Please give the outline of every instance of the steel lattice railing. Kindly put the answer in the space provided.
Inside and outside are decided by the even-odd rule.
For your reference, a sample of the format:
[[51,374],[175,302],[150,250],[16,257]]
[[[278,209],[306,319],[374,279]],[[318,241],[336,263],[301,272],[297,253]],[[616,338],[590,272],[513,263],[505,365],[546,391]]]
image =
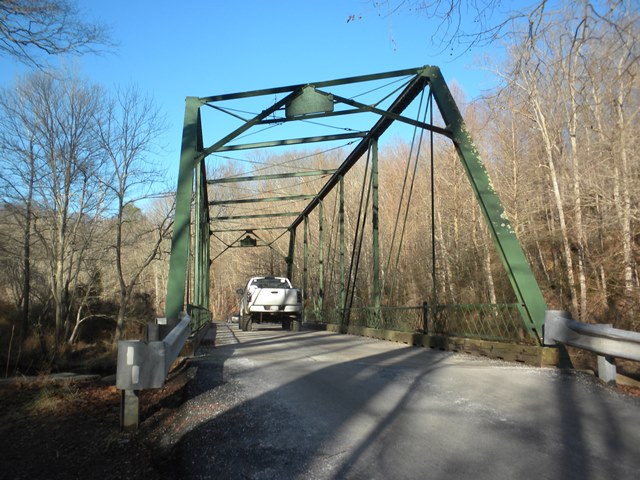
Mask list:
[[420,331],[431,334],[469,337],[490,340],[502,340],[529,343],[532,339],[524,327],[517,304],[448,304],[431,306],[426,304],[419,306],[382,306],[378,311],[373,307],[355,307],[350,309],[349,314],[345,316],[342,309],[334,309],[318,312],[314,311],[305,313],[307,322],[312,322],[346,325],[404,332],[413,332]]

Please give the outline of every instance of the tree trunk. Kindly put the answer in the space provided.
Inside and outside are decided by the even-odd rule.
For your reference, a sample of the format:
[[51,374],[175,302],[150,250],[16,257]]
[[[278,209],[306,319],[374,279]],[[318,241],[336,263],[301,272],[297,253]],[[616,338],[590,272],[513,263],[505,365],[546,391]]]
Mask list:
[[35,176],[35,160],[33,146],[33,141],[31,141],[29,155],[29,169],[27,193],[25,213],[25,221],[23,241],[24,241],[23,264],[22,314],[20,336],[20,340],[19,344],[22,345],[29,332],[30,296],[31,298],[31,251],[30,253],[31,242],[32,202]]
[[127,305],[129,299],[128,290],[124,277],[122,265],[122,253],[124,208],[123,187],[120,185],[117,221],[116,226],[115,263],[119,288],[119,298],[118,313],[116,319],[116,327],[112,346],[115,350],[117,343],[122,337],[124,330],[126,317],[125,317]]
[[[52,288],[52,292],[54,297],[55,307],[55,333],[54,338],[56,347],[59,344],[63,336],[64,328],[64,322],[65,314],[64,301],[65,301],[63,280],[64,270],[64,262],[60,253],[59,253],[56,259],[55,272]],[[59,248],[57,252],[61,252]]]
[[72,345],[76,342],[80,324],[81,324],[81,316],[83,308],[83,307],[84,306],[80,305],[77,312],[76,317],[76,321],[74,325],[74,327],[69,337],[68,344]]
[[577,109],[575,95],[575,86],[570,82],[569,88],[571,93],[571,108],[569,126],[570,151],[569,154],[571,160],[572,174],[572,182],[573,204],[575,228],[575,240],[577,247],[578,281],[580,288],[579,294],[580,300],[580,307],[578,318],[586,319],[587,309],[587,289],[585,267],[585,262],[586,252],[585,241],[586,237],[584,233],[583,222],[581,194],[580,178],[583,173],[580,169],[577,141]]
[[[623,86],[621,85],[618,91],[618,95],[615,101],[615,109],[617,117],[617,132],[619,132],[619,147],[620,169],[615,177],[616,181],[616,186],[619,192],[619,201],[616,202],[619,220],[621,224],[623,255],[624,281],[625,291],[630,297],[634,288],[634,277],[633,240],[631,224],[631,198],[628,185],[629,174],[627,149],[626,144],[626,132],[627,124],[624,113],[623,107],[624,103]],[[622,57],[618,63],[618,73],[621,83],[623,76],[623,70],[624,65]]]
[[532,106],[538,123],[539,130],[543,140],[547,166],[549,172],[554,199],[560,225],[560,230],[564,253],[564,258],[566,266],[566,271],[572,307],[575,315],[579,316],[578,298],[573,267],[573,262],[568,230],[566,223],[563,202],[553,154],[553,148],[544,110],[537,98],[534,98]]
[[117,348],[117,342],[123,338],[126,318],[126,309],[128,301],[128,298],[122,298],[121,296],[119,303],[118,311],[116,319],[116,328],[114,337],[113,348]]
[[[442,266],[441,283],[443,286],[442,290],[443,294],[448,290],[451,302],[454,303],[456,302],[455,294],[451,279],[452,278],[449,259],[450,257],[447,248],[447,243],[444,239],[444,235],[442,227],[442,220],[440,212],[438,212],[437,217],[438,217],[437,230],[439,238],[438,244],[440,253],[439,257],[441,266]],[[441,304],[446,302],[446,297],[435,299],[433,301]]]
[[492,273],[491,262],[491,258],[490,251],[487,244],[485,242],[484,247],[484,260],[485,274],[486,276],[489,295],[489,299],[491,304],[497,304],[497,299],[495,289],[494,281]]

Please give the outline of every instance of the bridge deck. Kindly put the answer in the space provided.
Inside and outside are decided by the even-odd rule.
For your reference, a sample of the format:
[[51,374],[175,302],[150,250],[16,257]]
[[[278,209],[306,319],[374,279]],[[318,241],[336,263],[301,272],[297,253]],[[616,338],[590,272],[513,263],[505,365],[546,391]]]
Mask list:
[[327,332],[286,332],[275,326],[261,325],[259,331],[241,332],[234,324],[218,324],[217,346],[203,346],[194,362],[197,370],[173,432],[166,434],[176,442],[181,478],[409,478],[537,479],[542,478],[620,479],[634,478],[640,470],[640,421],[638,417],[640,399],[620,394],[585,375],[537,368]]

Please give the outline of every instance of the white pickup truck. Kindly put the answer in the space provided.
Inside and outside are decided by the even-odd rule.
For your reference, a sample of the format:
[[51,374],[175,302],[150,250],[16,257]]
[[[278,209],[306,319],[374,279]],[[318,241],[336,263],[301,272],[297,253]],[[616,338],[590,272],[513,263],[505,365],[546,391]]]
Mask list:
[[251,331],[253,323],[272,322],[281,323],[283,329],[299,331],[301,326],[302,318],[302,295],[299,289],[293,288],[289,279],[282,277],[264,276],[266,277],[254,277],[250,278],[245,288],[237,291],[241,296],[239,326],[244,331]]

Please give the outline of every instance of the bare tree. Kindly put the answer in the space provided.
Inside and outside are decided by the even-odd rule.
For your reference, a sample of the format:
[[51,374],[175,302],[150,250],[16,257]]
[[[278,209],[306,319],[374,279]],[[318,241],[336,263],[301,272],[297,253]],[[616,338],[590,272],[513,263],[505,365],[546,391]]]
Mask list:
[[[506,2],[499,0],[372,0],[373,6],[382,15],[391,16],[406,13],[423,16],[429,20],[433,20],[438,24],[431,35],[431,44],[443,51],[449,50],[452,55],[459,55],[475,47],[483,47],[510,35],[515,25],[524,23],[533,35],[538,29],[540,21],[547,9],[548,0],[534,0],[525,3],[517,2]],[[354,20],[356,16],[352,15],[348,20]]]
[[[17,231],[22,232],[22,239],[21,252],[14,257],[22,259],[20,271],[21,284],[17,298],[22,315],[20,334],[22,341],[28,333],[31,295],[31,255],[34,183],[36,179],[36,145],[35,128],[32,118],[17,93],[11,90],[5,90],[0,97],[0,149],[5,161],[5,166],[0,173],[0,183],[4,206],[12,211],[17,224]],[[10,229],[8,234],[15,233],[15,229]],[[4,241],[5,246],[10,242]]]
[[36,169],[38,176],[33,186],[35,201],[33,230],[47,258],[51,298],[54,308],[56,345],[69,333],[73,304],[75,300],[83,262],[98,225],[96,221],[102,213],[105,201],[105,192],[100,186],[100,179],[104,174],[103,157],[95,140],[95,131],[92,120],[102,105],[102,90],[75,77],[63,81],[55,79],[56,76],[38,72],[28,77],[18,85],[19,97],[32,117],[37,148]]
[[[114,347],[122,336],[125,325],[127,309],[132,294],[144,270],[158,257],[162,243],[166,236],[171,225],[171,211],[156,223],[147,221],[135,204],[158,194],[162,172],[158,168],[147,156],[157,147],[157,141],[166,127],[160,111],[150,98],[144,96],[136,88],[132,87],[118,92],[116,97],[110,104],[105,113],[97,118],[100,146],[108,156],[112,175],[105,186],[112,191],[115,199],[114,252],[119,289],[117,322],[114,340]],[[150,236],[151,240],[148,245],[142,242]]]
[[[546,183],[542,188],[530,189],[534,181],[539,183],[543,176],[538,174],[526,178],[531,198],[538,198],[539,213],[531,217],[531,230],[544,226],[539,220],[546,218],[547,247],[537,244],[539,262],[551,286],[556,287],[557,298],[564,308],[563,297],[567,292],[573,313],[586,320],[594,318],[603,305],[637,302],[634,291],[637,287],[634,252],[637,248],[633,232],[637,228],[633,212],[637,191],[632,185],[637,172],[637,156],[631,155],[637,138],[629,122],[640,111],[637,94],[638,26],[638,8],[629,2],[598,3],[584,0],[577,5],[561,3],[558,10],[542,16],[535,32],[524,29],[513,36],[513,47],[509,53],[510,63],[497,72],[506,80],[499,96],[492,100],[495,109],[510,105],[511,112],[522,119],[514,126],[519,138],[538,137],[518,159],[521,166],[528,162],[534,165],[544,158]],[[549,194],[554,209],[546,208],[544,196]],[[589,295],[596,289],[603,293],[594,302]],[[621,250],[618,262],[612,261],[616,247]]]
[[99,22],[87,22],[73,0],[3,0],[0,4],[0,53],[13,57],[25,64],[42,68],[41,55],[57,55],[71,53],[80,54],[98,51],[100,47],[112,45],[108,28]]

